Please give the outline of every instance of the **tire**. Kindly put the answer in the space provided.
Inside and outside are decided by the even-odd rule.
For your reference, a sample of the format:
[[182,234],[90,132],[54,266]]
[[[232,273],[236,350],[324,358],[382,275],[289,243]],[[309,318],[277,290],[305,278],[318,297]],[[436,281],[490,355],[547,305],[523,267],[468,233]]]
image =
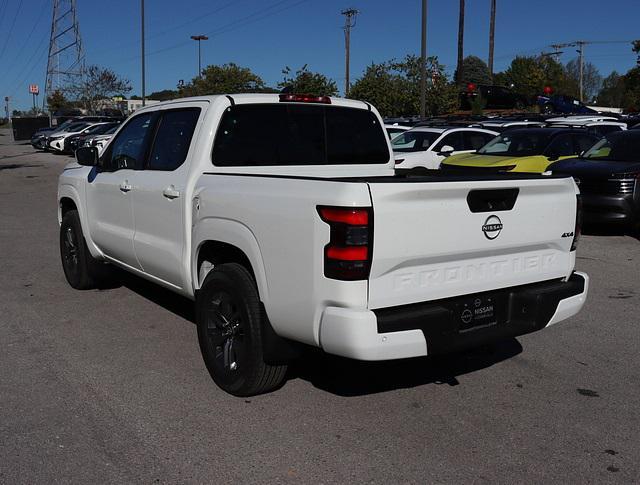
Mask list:
[[83,290],[95,288],[96,284],[104,273],[103,264],[92,257],[88,249],[83,234],[79,216],[77,210],[70,210],[63,215],[60,231],[60,251],[62,264],[65,276],[69,284],[74,288],[79,290]]
[[207,276],[196,297],[196,314],[198,338],[201,351],[205,364],[213,380],[221,389],[235,396],[250,396],[268,392],[278,388],[284,381],[288,365],[271,365],[264,362],[262,335],[263,314],[256,286],[250,273],[241,265],[234,263],[226,263],[215,267]]

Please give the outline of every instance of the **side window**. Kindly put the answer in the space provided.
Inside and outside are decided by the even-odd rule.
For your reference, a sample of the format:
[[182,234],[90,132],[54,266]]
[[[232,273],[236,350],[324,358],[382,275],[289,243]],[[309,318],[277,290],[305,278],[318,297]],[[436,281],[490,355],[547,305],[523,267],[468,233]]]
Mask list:
[[176,169],[183,164],[186,158],[195,129],[200,112],[200,108],[188,108],[186,109],[180,109],[164,111],[161,116],[154,140],[149,159],[147,169],[154,170],[171,171]]
[[130,169],[140,169],[143,167],[146,150],[153,123],[154,112],[139,115],[130,120],[110,145],[109,152],[105,154],[104,162],[103,162],[105,169],[109,170]]
[[468,131],[463,133],[464,145],[464,150],[472,150],[476,151],[489,142],[494,136],[490,134],[479,132]]
[[575,135],[574,139],[575,151],[578,154],[589,149],[597,142],[599,137],[586,135]]
[[438,152],[445,146],[449,146],[453,147],[454,151],[464,150],[464,144],[462,132],[454,132],[447,135],[434,147],[434,151]]
[[573,142],[572,141],[572,136],[568,134],[563,134],[565,135],[560,135],[555,138],[548,147],[546,151],[546,155],[553,155],[557,157],[570,156],[574,154]]

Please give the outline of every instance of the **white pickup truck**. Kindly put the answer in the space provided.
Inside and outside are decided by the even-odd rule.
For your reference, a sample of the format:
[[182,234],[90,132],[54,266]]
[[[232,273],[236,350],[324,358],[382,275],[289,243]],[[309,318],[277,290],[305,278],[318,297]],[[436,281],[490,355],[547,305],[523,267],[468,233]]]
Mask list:
[[576,242],[579,231],[577,189],[571,177],[524,174],[452,175],[436,171],[418,176],[395,174],[391,148],[379,114],[370,104],[353,100],[286,94],[244,94],[175,100],[140,109],[121,126],[99,158],[95,147],[82,147],[60,176],[58,194],[61,258],[67,281],[77,290],[94,286],[107,262],[195,300],[199,346],[213,381],[233,395],[249,395],[272,390],[284,382],[288,361],[295,357],[302,343],[334,354],[362,360],[398,359],[449,352],[539,330],[576,314],[586,301],[588,276],[574,271]]

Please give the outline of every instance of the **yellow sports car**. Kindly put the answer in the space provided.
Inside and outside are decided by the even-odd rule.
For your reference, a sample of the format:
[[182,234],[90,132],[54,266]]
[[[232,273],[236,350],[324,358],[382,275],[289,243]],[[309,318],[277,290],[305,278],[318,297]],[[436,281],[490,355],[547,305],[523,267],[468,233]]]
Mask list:
[[457,171],[479,169],[491,169],[495,171],[528,172],[543,173],[552,162],[566,158],[573,157],[588,149],[598,141],[598,137],[581,129],[553,128],[526,128],[509,130],[496,137],[476,152],[449,156],[441,165],[441,169]]

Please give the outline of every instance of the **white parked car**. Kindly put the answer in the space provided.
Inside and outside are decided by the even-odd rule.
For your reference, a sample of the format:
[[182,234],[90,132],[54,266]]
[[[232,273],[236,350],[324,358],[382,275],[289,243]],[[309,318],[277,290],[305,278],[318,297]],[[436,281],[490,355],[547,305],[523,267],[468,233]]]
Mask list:
[[111,139],[119,127],[120,126],[115,126],[103,134],[90,137],[86,139],[83,146],[93,146],[97,148],[100,156],[104,148],[108,143]]
[[392,139],[399,134],[412,128],[409,126],[400,125],[396,124],[385,124],[384,127],[387,133],[389,138]]
[[468,153],[476,151],[494,138],[499,133],[488,129],[465,127],[415,127],[396,136],[391,142],[397,169],[409,169],[419,167],[430,169],[438,169],[442,161],[448,156],[460,153]]
[[54,151],[61,152],[65,152],[65,140],[72,135],[80,135],[87,134],[98,125],[109,124],[106,122],[88,122],[84,123],[79,123],[77,126],[71,125],[67,131],[57,133],[48,140],[48,148]]
[[[451,175],[443,171],[417,177],[394,173],[394,161],[381,117],[373,106],[356,100],[288,94],[241,94],[179,99],[142,108],[122,124],[99,158],[95,147],[78,148],[75,162],[60,174],[57,198],[61,262],[67,280],[74,289],[89,289],[97,283],[107,262],[194,300],[199,346],[206,366],[214,381],[227,392],[242,396],[273,390],[284,382],[288,362],[296,356],[300,343],[317,347],[329,353],[361,360],[390,360],[450,352],[540,330],[578,313],[588,293],[588,275],[574,271],[579,226],[577,188],[571,176],[546,176],[533,174]],[[136,308],[129,308],[130,328],[136,332]]]
[[523,120],[519,121],[494,119],[496,120],[481,121],[483,122],[478,123],[478,126],[489,130],[501,133],[510,129],[543,127],[546,126],[545,122],[537,121],[533,121]]
[[565,117],[546,119],[548,126],[556,128],[562,127],[579,128],[583,128],[592,133],[601,137],[611,132],[627,130],[627,124],[619,121],[615,118],[607,117],[577,117]]

